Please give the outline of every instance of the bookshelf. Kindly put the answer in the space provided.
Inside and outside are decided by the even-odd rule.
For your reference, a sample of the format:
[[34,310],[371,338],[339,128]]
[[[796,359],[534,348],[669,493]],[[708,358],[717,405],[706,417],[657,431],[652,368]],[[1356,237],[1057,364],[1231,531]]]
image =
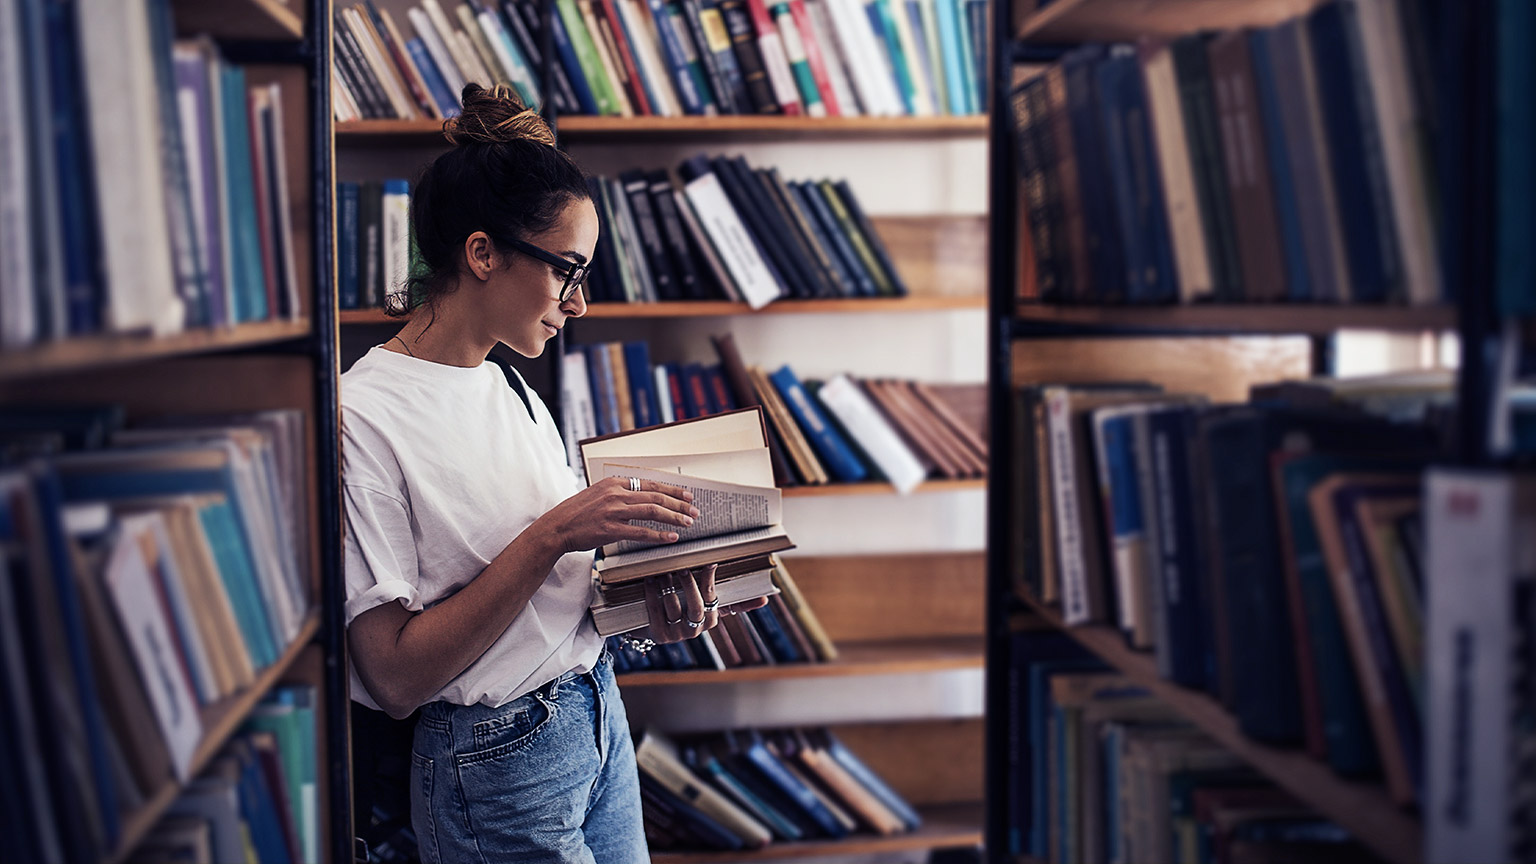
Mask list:
[[[1345,329],[1411,334],[1459,332],[1461,343],[1457,420],[1463,464],[1488,464],[1489,357],[1494,356],[1488,249],[1471,236],[1493,231],[1488,203],[1487,127],[1488,80],[1470,72],[1439,89],[1447,115],[1456,114],[1436,168],[1450,174],[1439,182],[1459,192],[1442,202],[1441,271],[1456,300],[1435,306],[1324,304],[1051,305],[1017,299],[1035,283],[1016,249],[1033,246],[1019,174],[1021,157],[1008,100],[997,99],[989,132],[992,230],[989,368],[992,476],[1015,478],[1022,490],[1037,482],[1034,452],[1024,453],[1014,389],[1043,382],[1146,381],[1165,385],[1169,392],[1204,393],[1214,401],[1246,401],[1250,383],[1328,373],[1329,340]],[[1038,502],[1010,491],[989,498],[987,600],[988,848],[1006,850],[1010,831],[1018,831],[1009,784],[1009,737],[1026,718],[1012,716],[1009,689],[1019,667],[1010,652],[1015,633],[1041,630],[1061,632],[1316,813],[1340,825],[1375,855],[1397,864],[1426,860],[1429,831],[1420,813],[1393,800],[1384,782],[1349,780],[1300,746],[1270,746],[1247,735],[1236,714],[1217,698],[1162,678],[1153,652],[1132,650],[1121,628],[1102,624],[1066,625],[1062,608],[1017,588],[1019,526],[1040,518]],[[1039,8],[1025,0],[995,9],[993,37],[1017,58],[993,70],[1000,94],[1020,84],[1017,63],[1081,44],[1169,40],[1198,32],[1270,27],[1321,7],[1319,0],[1231,3],[1185,0],[1143,4],[1134,0],[1057,0]],[[1430,33],[1431,49],[1481,51],[1475,35],[1491,16],[1456,10],[1437,23],[1456,38]],[[1056,516],[1078,522],[1089,543],[1099,541],[1074,515]]]
[[[779,300],[759,310],[753,310],[746,304],[727,301],[691,301],[644,303],[595,303],[590,305],[584,319],[650,319],[726,317],[744,315],[864,314],[875,313],[920,313],[984,308],[985,299],[981,297],[924,297],[809,300]],[[403,319],[393,319],[377,308],[340,311],[339,320],[342,325],[392,324]]]
[[653,864],[694,864],[788,860],[834,856],[857,856],[920,851],[952,847],[977,846],[981,840],[981,833],[977,827],[981,817],[981,807],[974,805],[916,807],[924,826],[911,833],[887,837],[857,836],[835,841],[791,843],[775,843],[761,850],[744,852],[659,852],[652,855]]
[[[909,138],[973,138],[986,135],[986,116],[810,118],[802,117],[736,115],[708,117],[643,117],[623,118],[574,115],[559,118],[559,135],[569,144],[637,142],[699,142],[843,140],[902,137]],[[442,140],[440,120],[360,120],[336,123],[338,140],[350,146],[394,146],[403,142],[432,143]]]
[[894,675],[964,669],[981,669],[983,665],[982,640],[978,637],[957,636],[947,637],[933,637],[845,643],[838,646],[839,657],[831,662],[740,667],[724,670],[645,671],[626,673],[618,679],[623,687],[729,684],[752,681],[879,675]]
[[[99,332],[36,341],[0,351],[0,415],[14,409],[66,410],[103,405],[122,406],[128,429],[164,418],[287,411],[299,417],[290,490],[313,521],[296,531],[297,611],[289,635],[275,645],[274,657],[243,685],[226,687],[195,710],[202,727],[189,760],[192,779],[220,760],[226,747],[277,686],[314,687],[314,740],[302,746],[315,756],[315,858],[349,861],[352,853],[345,665],[342,661],[340,572],[341,528],[336,479],[339,469],[331,228],[331,145],[329,87],[319,83],[329,80],[329,3],[296,4],[279,0],[166,0],[175,38],[212,37],[224,61],[242,68],[249,93],[275,86],[283,112],[273,112],[272,158],[285,165],[285,188],[273,176],[263,195],[286,196],[289,234],[279,237],[276,216],[269,229],[293,259],[292,309],[269,308],[266,319],[211,326],[192,323],[169,335]],[[168,767],[155,783],[119,776],[116,840],[94,860],[107,864],[129,860],[184,791]],[[94,814],[58,811],[60,834],[86,833]],[[142,300],[155,285],[95,284],[104,305],[119,291]],[[49,40],[28,50],[68,59],[80,46]],[[94,680],[81,689],[105,707],[101,660],[92,659]],[[97,231],[102,217],[97,199],[75,199]],[[110,647],[113,638],[87,629],[68,638]],[[97,571],[58,571],[61,580],[100,580]],[[128,4],[135,14],[150,14],[158,2]],[[121,37],[123,52],[133,51],[142,33]],[[141,115],[161,117],[152,104],[135,106]],[[6,470],[29,465],[25,450]],[[126,745],[110,721],[102,731]],[[138,787],[125,803],[121,784]],[[151,716],[146,729],[158,736],[162,731]],[[240,642],[242,633],[221,633],[223,639]],[[28,789],[25,793],[48,797],[48,789]],[[83,860],[66,844],[67,860]],[[141,245],[146,257],[160,250]],[[78,21],[82,34],[93,25]],[[98,801],[91,789],[79,793]],[[143,218],[156,218],[146,205]]]

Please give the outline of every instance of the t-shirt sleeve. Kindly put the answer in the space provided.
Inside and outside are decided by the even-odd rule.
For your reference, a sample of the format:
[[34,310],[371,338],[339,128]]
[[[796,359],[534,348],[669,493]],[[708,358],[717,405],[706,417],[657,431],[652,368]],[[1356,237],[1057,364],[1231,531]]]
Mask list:
[[418,572],[416,552],[409,513],[406,503],[393,496],[364,486],[345,485],[343,492],[347,527],[344,548],[344,568],[346,592],[345,621],[348,626],[360,614],[390,601],[402,601],[409,611],[419,611],[423,608],[418,587]]

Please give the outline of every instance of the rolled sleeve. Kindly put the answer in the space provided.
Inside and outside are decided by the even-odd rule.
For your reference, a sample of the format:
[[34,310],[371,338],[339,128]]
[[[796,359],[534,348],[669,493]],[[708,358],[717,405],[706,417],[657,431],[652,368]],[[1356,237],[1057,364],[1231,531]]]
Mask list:
[[404,502],[393,496],[368,487],[347,485],[344,490],[347,531],[344,554],[344,568],[346,589],[345,620],[348,626],[360,614],[391,601],[402,601],[409,611],[420,611],[423,606],[420,596],[416,550],[408,507]]

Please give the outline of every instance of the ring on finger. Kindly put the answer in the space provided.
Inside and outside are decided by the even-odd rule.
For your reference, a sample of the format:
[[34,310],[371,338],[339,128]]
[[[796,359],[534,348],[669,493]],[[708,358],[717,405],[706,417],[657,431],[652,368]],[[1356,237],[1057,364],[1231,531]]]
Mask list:
[[631,477],[629,480],[629,489],[633,492],[641,492],[641,482],[639,478]]
[[678,619],[665,619],[664,623],[668,626],[675,626],[679,624],[685,623],[685,616],[679,615]]
[[701,619],[697,621],[691,620],[692,619],[683,621],[690,629],[694,629],[696,630],[702,627],[704,622],[702,616]]
[[719,605],[719,598],[717,597],[703,604],[703,609],[705,613],[716,611]]
[[660,589],[660,596],[664,597],[678,594],[678,590],[676,586],[670,585]]

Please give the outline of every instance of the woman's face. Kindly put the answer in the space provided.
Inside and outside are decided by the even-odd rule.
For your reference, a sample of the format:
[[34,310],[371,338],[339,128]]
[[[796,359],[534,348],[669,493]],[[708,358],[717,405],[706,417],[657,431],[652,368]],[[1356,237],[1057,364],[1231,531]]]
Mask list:
[[[560,269],[533,256],[513,249],[507,251],[507,265],[491,277],[491,313],[497,339],[522,355],[531,358],[541,355],[545,345],[571,317],[579,317],[586,312],[583,290],[577,289],[563,303],[558,299],[566,276]],[[584,265],[591,261],[599,233],[599,222],[592,201],[583,199],[569,201],[550,230],[526,238],[527,242],[565,260]]]

